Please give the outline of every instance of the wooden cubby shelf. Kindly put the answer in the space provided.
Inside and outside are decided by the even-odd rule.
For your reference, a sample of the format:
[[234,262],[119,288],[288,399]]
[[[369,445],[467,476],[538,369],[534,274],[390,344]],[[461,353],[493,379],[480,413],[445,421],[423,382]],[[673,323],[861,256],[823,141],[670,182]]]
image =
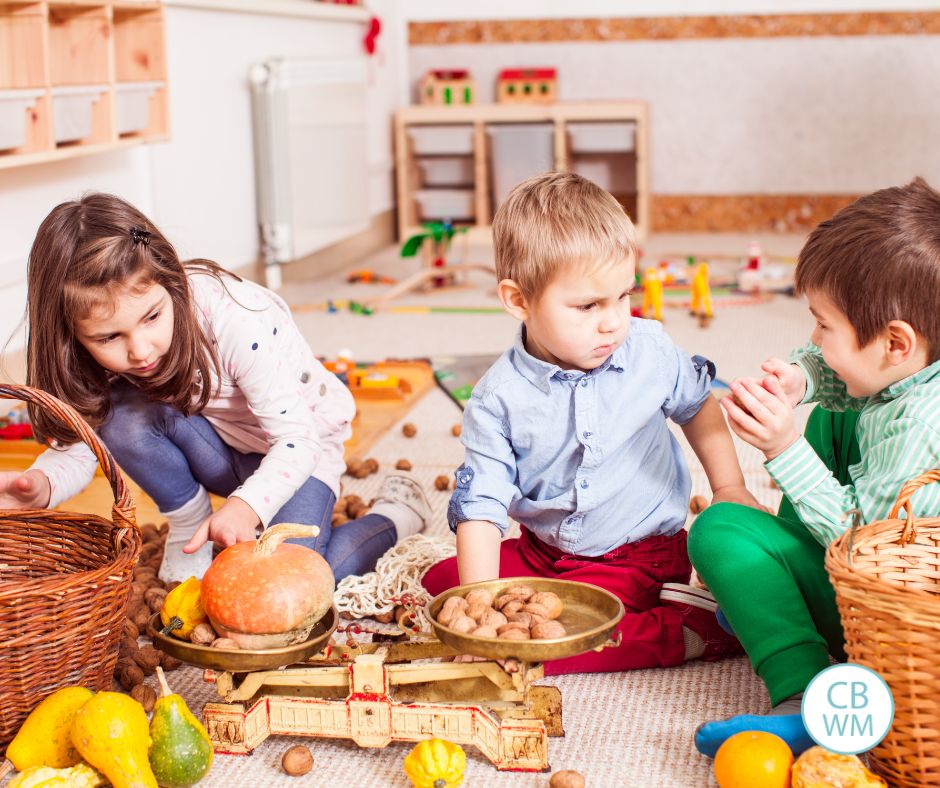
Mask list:
[[614,193],[636,225],[638,237],[644,239],[649,225],[648,196],[647,111],[645,102],[622,102],[561,102],[549,104],[488,104],[452,106],[414,105],[398,110],[395,120],[395,144],[399,239],[404,239],[419,231],[422,221],[449,219],[456,225],[469,225],[473,231],[489,232],[494,210],[512,183],[545,169],[574,170]]
[[167,139],[169,134],[164,12],[163,4],[154,0],[119,0],[113,3],[87,0],[52,0],[48,2],[11,2],[0,0],[0,169],[108,151],[141,143]]

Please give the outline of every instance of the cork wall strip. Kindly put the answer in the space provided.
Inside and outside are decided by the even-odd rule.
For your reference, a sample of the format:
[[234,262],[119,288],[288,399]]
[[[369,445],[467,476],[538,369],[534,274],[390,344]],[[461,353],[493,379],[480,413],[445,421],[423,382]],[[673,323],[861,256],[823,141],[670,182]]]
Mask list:
[[573,19],[531,19],[527,20],[416,22],[409,23],[409,45],[576,42],[646,40],[885,35],[940,35],[940,11],[923,12],[903,12],[671,17]]
[[650,195],[650,225],[654,232],[704,232],[717,231],[740,232],[809,232],[820,222],[829,218],[842,208],[854,201],[859,195],[655,195]]

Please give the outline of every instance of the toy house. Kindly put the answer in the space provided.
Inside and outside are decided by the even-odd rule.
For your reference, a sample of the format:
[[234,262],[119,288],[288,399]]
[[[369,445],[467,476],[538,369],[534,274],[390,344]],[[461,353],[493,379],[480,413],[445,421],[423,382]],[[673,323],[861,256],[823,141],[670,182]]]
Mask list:
[[476,86],[468,70],[429,70],[422,79],[419,86],[420,103],[435,105],[466,105],[475,103],[476,97]]
[[553,68],[529,68],[525,69],[505,69],[501,71],[497,79],[497,101],[511,103],[551,103],[557,100],[557,70]]

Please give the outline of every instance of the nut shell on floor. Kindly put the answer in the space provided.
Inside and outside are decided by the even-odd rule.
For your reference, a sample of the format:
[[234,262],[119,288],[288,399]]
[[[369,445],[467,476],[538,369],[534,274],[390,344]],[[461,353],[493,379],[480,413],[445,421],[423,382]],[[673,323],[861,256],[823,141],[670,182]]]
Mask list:
[[306,774],[313,768],[314,762],[313,756],[309,749],[303,745],[294,745],[284,752],[281,761],[282,768],[286,774],[293,776],[301,776]]

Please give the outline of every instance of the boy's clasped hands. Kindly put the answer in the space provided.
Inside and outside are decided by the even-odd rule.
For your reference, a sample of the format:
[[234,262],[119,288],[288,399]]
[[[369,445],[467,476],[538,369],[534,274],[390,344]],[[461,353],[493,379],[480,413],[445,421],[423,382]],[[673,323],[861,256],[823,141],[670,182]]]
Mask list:
[[730,384],[732,396],[723,398],[720,402],[726,413],[731,427],[739,437],[764,453],[768,461],[775,458],[796,441],[799,436],[794,424],[793,409],[803,400],[806,390],[806,379],[800,367],[777,358],[769,358],[760,367],[765,374],[763,378],[738,378]]

